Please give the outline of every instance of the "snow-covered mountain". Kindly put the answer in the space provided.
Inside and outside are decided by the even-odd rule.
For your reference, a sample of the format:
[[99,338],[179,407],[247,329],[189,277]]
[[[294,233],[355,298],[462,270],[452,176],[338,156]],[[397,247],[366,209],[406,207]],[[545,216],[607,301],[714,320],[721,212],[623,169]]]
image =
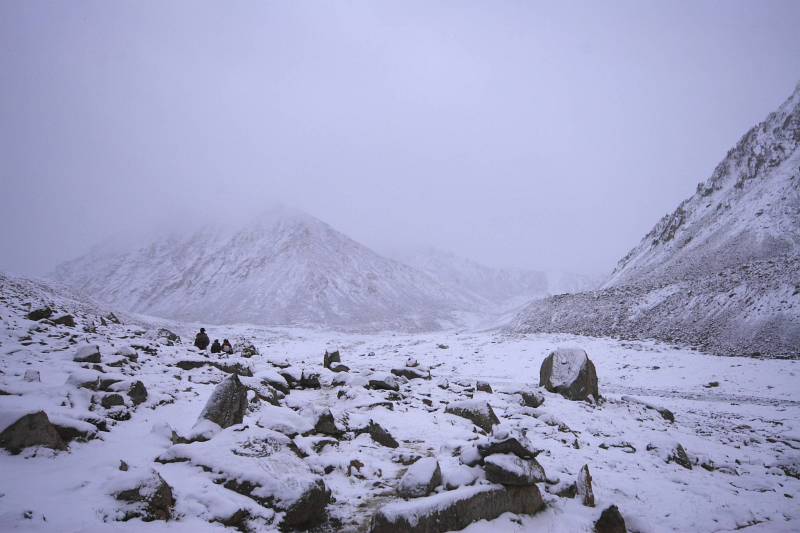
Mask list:
[[547,272],[532,270],[504,268],[493,268],[453,253],[432,247],[422,247],[400,253],[395,256],[398,260],[423,272],[454,291],[463,294],[471,294],[501,308],[509,308],[522,304],[535,298],[540,298],[555,294],[584,291],[596,287],[597,283],[588,276],[557,271]]
[[434,329],[446,324],[455,311],[475,308],[476,302],[447,289],[424,273],[379,255],[310,215],[285,208],[275,208],[242,225],[213,224],[193,231],[173,234],[142,245],[127,248],[114,243],[98,247],[86,255],[58,266],[53,277],[103,303],[124,310],[177,319],[204,321],[214,323],[299,324],[351,328]]
[[682,202],[674,212],[662,218],[643,240],[621,260],[601,291],[534,302],[513,321],[512,328],[518,331],[559,331],[633,338],[647,337],[692,344],[722,354],[800,355],[800,88],[799,84],[792,95],[763,122],[749,130],[690,198]]

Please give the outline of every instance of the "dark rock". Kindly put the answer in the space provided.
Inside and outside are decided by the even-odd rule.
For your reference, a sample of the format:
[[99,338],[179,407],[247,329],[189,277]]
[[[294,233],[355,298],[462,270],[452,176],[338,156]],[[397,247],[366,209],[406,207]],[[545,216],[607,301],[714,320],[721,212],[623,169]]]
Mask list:
[[44,319],[50,318],[53,314],[53,310],[49,307],[45,307],[37,309],[31,311],[27,316],[28,320],[37,321]]
[[720,386],[719,382],[715,381],[713,381],[703,386],[706,388],[715,388]]
[[252,377],[252,370],[247,366],[237,362],[231,363],[222,361],[206,360],[184,360],[176,363],[175,366],[184,370],[190,370],[203,367],[204,366],[212,366],[224,372],[231,374],[237,374],[246,377]]
[[75,327],[76,325],[73,315],[67,314],[52,320],[53,324],[58,325],[63,325],[69,327]]
[[342,364],[337,364],[339,365],[332,365],[330,368],[331,371],[338,373],[345,372],[349,372],[350,370],[351,369],[347,366]]
[[464,529],[472,523],[481,520],[491,520],[507,512],[518,514],[533,514],[545,507],[537,486],[517,487],[505,487],[498,485],[464,486],[454,490],[413,500],[414,505],[404,502],[390,503],[380,509],[372,518],[370,533],[437,533]]
[[677,444],[668,458],[667,462],[673,462],[687,469],[692,470],[692,464],[685,450],[681,444]]
[[175,500],[173,496],[172,489],[154,469],[150,476],[141,482],[135,487],[118,492],[114,495],[117,500],[133,503],[132,509],[126,511],[125,520],[140,518],[146,522],[157,520],[170,520]]
[[319,374],[314,372],[303,370],[298,384],[301,388],[306,389],[318,389],[322,387],[319,380]]
[[398,488],[398,493],[401,497],[408,498],[417,498],[427,496],[438,486],[442,483],[442,479],[440,467],[435,458],[427,457],[418,460],[409,467],[401,479]]
[[543,469],[536,459],[522,459],[512,454],[497,454],[489,456],[484,459],[484,468],[487,480],[505,485],[524,486],[532,485],[539,482],[545,481],[546,477],[545,473]]
[[25,447],[41,446],[53,449],[63,450],[66,446],[55,427],[50,423],[49,419],[43,410],[23,416],[0,433],[0,446],[13,454],[19,454]]
[[424,379],[428,380],[431,379],[430,372],[422,369],[418,367],[405,367],[401,368],[396,368],[391,370],[391,373],[397,376],[404,377],[410,380],[417,379]]
[[40,372],[36,370],[29,369],[24,372],[23,378],[25,382],[41,382]]
[[124,406],[125,403],[123,398],[120,394],[112,393],[104,396],[101,400],[101,404],[103,408],[109,409],[116,406]]
[[119,467],[118,467],[120,471],[128,471],[129,469],[129,465],[123,460],[121,460],[120,463]]
[[397,448],[399,444],[389,431],[373,421],[370,421],[368,428],[369,435],[375,442],[383,446],[391,448]]
[[382,377],[376,377],[368,381],[367,388],[376,390],[380,390],[399,391],[399,384],[397,380],[394,376],[390,375],[386,375]]
[[129,387],[128,391],[128,395],[134,405],[138,405],[146,401],[148,396],[148,393],[144,385],[141,381],[136,381]]
[[487,432],[491,432],[493,425],[498,424],[499,421],[490,405],[486,401],[474,400],[463,400],[465,401],[452,402],[446,407],[445,412],[451,414],[465,418],[471,421],[477,426]]
[[527,407],[536,408],[540,407],[544,402],[544,396],[537,392],[531,391],[521,391],[519,393],[521,397],[521,404]]
[[577,348],[559,348],[546,357],[540,368],[540,381],[539,385],[545,387],[548,391],[558,393],[570,400],[586,400],[592,397],[595,401],[600,398],[595,367],[584,350]]
[[247,407],[247,390],[241,382],[236,374],[233,374],[220,383],[214,390],[211,395],[200,416],[200,418],[209,420],[224,428],[237,424],[242,423]]
[[88,345],[89,344],[79,347],[73,357],[73,361],[81,363],[88,363],[99,364],[101,361],[101,356],[99,346],[94,344]]
[[181,343],[181,339],[178,335],[171,331],[165,328],[161,328],[157,330],[155,337],[158,339],[164,338],[168,341],[168,345],[179,344]]
[[482,392],[489,393],[493,393],[492,387],[491,386],[488,382],[482,381],[478,381],[476,384],[476,390]]
[[330,352],[325,351],[323,358],[323,364],[324,368],[331,368],[332,363],[341,363],[341,360],[339,350]]
[[319,415],[315,424],[314,433],[323,434],[336,437],[340,436],[342,434],[342,430],[337,427],[334,417],[329,409],[324,409]]
[[603,511],[601,515],[594,525],[594,529],[595,533],[626,533],[627,531],[624,519],[616,505],[612,505]]
[[121,322],[117,316],[112,312],[109,312],[105,317],[105,319],[112,323],[117,324],[121,324]]
[[508,435],[501,438],[493,436],[487,442],[482,442],[477,445],[478,451],[482,457],[486,457],[490,455],[499,454],[511,453],[523,459],[533,459],[541,452],[533,448],[528,440],[522,437]]
[[576,488],[576,493],[581,497],[582,505],[589,507],[595,507],[595,501],[592,484],[592,478],[589,470],[588,465],[584,465],[581,469],[579,473],[575,484]]
[[242,357],[249,358],[259,355],[258,349],[252,344],[245,344],[241,349],[241,353]]

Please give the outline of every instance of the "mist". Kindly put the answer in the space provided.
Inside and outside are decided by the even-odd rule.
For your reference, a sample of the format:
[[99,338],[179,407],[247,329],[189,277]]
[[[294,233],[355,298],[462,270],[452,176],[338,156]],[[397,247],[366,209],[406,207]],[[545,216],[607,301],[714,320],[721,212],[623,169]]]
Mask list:
[[786,98],[800,78],[800,3],[788,2],[551,3],[410,2],[388,3],[34,2],[0,3],[0,191],[5,220],[0,235],[0,270],[38,275],[123,230],[170,227],[186,220],[242,215],[279,202],[304,210],[381,253],[423,244],[443,248],[490,265],[567,270],[590,274],[606,273],[658,220],[694,191],[742,134]]

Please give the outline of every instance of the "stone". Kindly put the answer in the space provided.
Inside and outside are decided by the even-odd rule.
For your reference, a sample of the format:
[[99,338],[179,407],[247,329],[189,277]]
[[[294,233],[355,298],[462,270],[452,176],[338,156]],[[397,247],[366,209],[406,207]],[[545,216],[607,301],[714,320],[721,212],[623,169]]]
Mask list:
[[381,376],[374,376],[368,381],[367,388],[371,389],[380,390],[399,391],[399,383],[395,376],[388,374]]
[[545,399],[543,395],[537,392],[533,391],[520,391],[519,393],[521,397],[521,405],[533,408],[537,408],[544,403]]
[[112,323],[117,324],[121,324],[121,322],[117,316],[112,312],[109,312],[105,317],[105,319]]
[[58,325],[63,325],[69,327],[75,327],[76,325],[73,315],[67,314],[52,320],[53,324]]
[[247,389],[240,381],[236,374],[232,374],[220,383],[214,390],[200,415],[200,419],[210,420],[223,428],[242,423],[247,407]]
[[169,346],[181,343],[181,337],[169,330],[165,328],[159,328],[156,333],[155,338],[158,339],[164,339],[168,342],[164,343]]
[[446,408],[444,412],[465,418],[471,421],[477,426],[487,432],[491,432],[494,425],[500,422],[488,402],[480,400],[465,400],[450,403]]
[[312,526],[322,521],[325,515],[325,508],[330,501],[330,491],[321,479],[310,486],[297,501],[293,502],[292,505],[285,509],[283,524],[287,527],[302,529]]
[[687,453],[681,444],[677,444],[672,451],[668,457],[667,462],[673,462],[689,470],[692,470],[692,464],[689,458]]
[[298,382],[299,387],[306,389],[317,389],[321,388],[321,384],[319,380],[319,374],[315,372],[311,372],[304,369],[301,374],[300,378]]
[[27,318],[33,321],[37,321],[49,318],[53,315],[53,310],[49,307],[40,308],[33,310],[27,314]]
[[511,453],[523,459],[533,459],[539,454],[539,450],[534,449],[529,440],[521,435],[502,434],[500,435],[494,435],[486,441],[478,443],[477,447],[481,457],[486,457],[490,455],[499,454]]
[[116,354],[124,357],[131,361],[135,362],[138,361],[138,354],[134,348],[130,346],[122,346],[116,350]]
[[580,470],[575,483],[576,491],[577,495],[581,497],[581,501],[584,506],[591,507],[595,507],[595,501],[592,484],[592,478],[587,464],[585,464]]
[[22,416],[0,433],[0,446],[13,454],[18,454],[25,448],[33,446],[41,446],[58,450],[66,449],[66,445],[44,411],[40,411]]
[[329,352],[326,350],[323,357],[323,364],[324,368],[331,368],[332,363],[341,363],[341,359],[340,354],[338,350]]
[[428,380],[431,379],[430,372],[419,367],[404,367],[402,368],[396,368],[391,370],[392,374],[397,376],[404,377],[409,380],[418,379],[424,379]]
[[336,437],[340,436],[342,434],[342,430],[337,426],[334,418],[330,410],[326,408],[319,413],[313,431],[314,433],[323,434]]
[[90,363],[99,364],[101,361],[101,356],[99,346],[95,344],[87,344],[79,347],[73,357],[73,361],[81,363]]
[[611,505],[602,512],[601,515],[594,525],[594,533],[626,533],[627,531],[624,519],[616,505]]
[[491,386],[488,382],[484,381],[477,381],[476,384],[476,390],[482,392],[489,393],[493,393],[493,391]]
[[249,358],[259,355],[259,352],[255,345],[249,343],[243,345],[240,350],[242,357]]
[[421,459],[410,465],[401,479],[398,488],[398,493],[401,497],[408,498],[415,498],[427,496],[442,482],[441,470],[437,460],[431,457],[427,457]]
[[115,393],[104,395],[101,400],[101,404],[105,409],[109,409],[116,406],[124,406],[125,404],[123,397],[119,394]]
[[40,372],[36,370],[29,369],[24,372],[23,378],[25,382],[41,382]]
[[141,381],[135,381],[129,388],[127,393],[129,397],[134,405],[138,405],[146,401],[148,396],[148,393],[144,385]]
[[505,485],[524,486],[532,485],[539,482],[545,481],[546,477],[545,473],[543,469],[536,459],[522,459],[511,453],[492,455],[484,458],[484,468],[487,480]]
[[460,530],[479,520],[491,520],[506,512],[516,514],[533,514],[544,508],[544,503],[537,486],[517,487],[504,487],[500,485],[476,485],[467,486],[418,499],[390,503],[380,508],[372,518],[370,533],[435,533]]
[[371,420],[368,427],[368,432],[373,441],[383,446],[391,448],[395,448],[399,447],[399,444],[389,431]]
[[170,519],[175,502],[171,488],[156,471],[152,470],[149,476],[138,480],[135,487],[115,493],[114,497],[118,500],[131,503],[131,508],[126,510],[125,519],[140,518],[145,522]]
[[412,368],[420,366],[419,365],[419,363],[417,359],[413,357],[409,357],[406,362],[406,367]]
[[330,370],[335,373],[348,372],[351,370],[348,366],[341,364],[335,364],[330,367]]
[[578,401],[591,399],[596,400],[600,398],[595,367],[584,350],[579,348],[559,348],[547,356],[540,367],[540,381],[539,385],[545,387],[548,391],[558,393],[568,399]]

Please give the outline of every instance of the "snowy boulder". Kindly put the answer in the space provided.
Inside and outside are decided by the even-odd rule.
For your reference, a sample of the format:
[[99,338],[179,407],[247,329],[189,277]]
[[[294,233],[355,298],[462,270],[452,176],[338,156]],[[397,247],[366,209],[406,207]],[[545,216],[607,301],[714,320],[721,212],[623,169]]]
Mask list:
[[125,404],[124,398],[118,393],[112,393],[103,396],[100,403],[102,407],[106,409],[110,409],[117,406],[124,406]]
[[602,512],[600,518],[595,522],[594,529],[594,533],[626,533],[627,531],[624,519],[616,505],[611,505]]
[[28,320],[37,321],[49,318],[53,315],[53,310],[49,307],[43,307],[45,308],[40,308],[33,310],[27,314]]
[[125,357],[129,360],[135,362],[138,360],[138,354],[134,348],[130,346],[122,346],[116,350],[116,355],[119,355]]
[[101,361],[101,356],[99,346],[95,344],[87,344],[79,347],[76,351],[73,357],[73,361],[81,363],[90,363],[99,364]]
[[418,379],[424,379],[428,380],[431,379],[430,372],[420,367],[416,366],[417,367],[409,367],[395,368],[391,370],[392,374],[397,376],[404,377],[409,380]]
[[591,507],[595,507],[595,500],[593,492],[592,478],[587,464],[585,464],[581,469],[576,480],[576,494],[581,497],[581,501],[584,506]]
[[226,428],[232,425],[242,423],[247,407],[247,390],[242,384],[235,373],[220,383],[214,390],[200,415],[200,419],[212,421],[222,428]]
[[136,381],[131,384],[127,392],[128,395],[134,405],[138,405],[146,401],[148,396],[148,393],[144,385],[141,381]]
[[417,359],[413,357],[409,357],[406,362],[405,366],[411,368],[418,367],[419,363]]
[[513,454],[508,453],[492,455],[484,458],[484,468],[487,480],[505,485],[524,486],[532,485],[536,483],[544,481],[546,478],[544,471],[540,464],[534,459],[522,459]]
[[3,429],[0,433],[0,446],[13,454],[18,454],[25,448],[33,446],[40,446],[60,450],[65,449],[66,445],[44,411],[40,411],[20,416],[5,414],[0,416],[0,425]]
[[262,369],[255,374],[255,377],[259,379],[263,383],[268,385],[276,389],[284,394],[289,394],[290,390],[289,385],[285,377],[280,374],[276,371],[271,369]]
[[302,415],[287,407],[279,406],[265,405],[260,408],[258,412],[260,416],[257,422],[258,426],[267,429],[272,430],[291,437],[313,432],[314,428],[314,421],[311,419]]
[[126,471],[125,477],[119,481],[121,486],[128,486],[128,488],[114,490],[113,495],[117,500],[129,503],[124,512],[124,520],[139,518],[146,522],[157,520],[170,520],[175,500],[173,496],[172,489],[156,471],[151,469],[150,471],[142,474]]
[[370,533],[396,533],[400,531],[407,533],[430,533],[460,530],[479,520],[491,520],[507,512],[517,514],[533,514],[545,507],[537,486],[519,487],[504,487],[500,485],[475,485],[461,488],[421,498],[390,503],[380,508],[372,518]]
[[395,448],[399,447],[399,444],[389,431],[373,421],[370,421],[368,428],[368,432],[373,441],[383,446],[391,448]]
[[689,458],[687,453],[682,445],[678,443],[673,449],[668,457],[667,462],[673,462],[689,470],[692,470],[692,463]]
[[528,439],[518,432],[497,431],[490,437],[486,440],[478,443],[477,448],[481,457],[485,457],[496,454],[502,454],[511,453],[523,459],[534,459],[540,451],[535,449]]
[[337,425],[333,416],[329,409],[326,408],[319,412],[313,429],[314,433],[328,435],[334,437],[339,437],[343,432]]
[[368,389],[380,390],[399,391],[399,383],[396,377],[390,374],[378,374],[370,377],[367,386]]
[[66,314],[52,320],[53,324],[58,325],[62,325],[68,327],[75,327],[76,323],[73,316],[69,314]]
[[297,384],[300,388],[305,389],[317,389],[321,388],[320,377],[320,373],[311,371],[304,369],[301,373],[300,379],[298,380]]
[[333,363],[341,363],[341,359],[339,351],[337,350],[329,352],[326,350],[323,357],[323,364],[324,368],[328,368],[330,369]]
[[594,365],[584,350],[577,348],[559,348],[546,357],[540,368],[540,381],[539,385],[545,387],[548,391],[558,393],[570,400],[586,400],[591,397],[595,400],[599,399],[599,394],[596,371]]
[[155,334],[155,338],[161,343],[168,346],[172,346],[175,344],[180,344],[181,340],[180,336],[169,330],[165,328],[159,328]]
[[526,407],[537,408],[543,404],[545,400],[543,395],[537,392],[533,391],[520,391],[519,394],[521,398],[520,404]]
[[480,400],[464,400],[450,403],[446,408],[445,412],[451,414],[470,420],[477,426],[487,432],[491,432],[493,425],[499,424],[499,420],[488,402]]
[[476,382],[476,387],[475,387],[477,391],[491,394],[493,391],[491,386],[488,382],[480,380]]
[[431,457],[427,457],[418,460],[409,467],[401,479],[398,488],[398,493],[401,497],[408,498],[417,498],[429,495],[442,481],[441,471],[437,460]]

